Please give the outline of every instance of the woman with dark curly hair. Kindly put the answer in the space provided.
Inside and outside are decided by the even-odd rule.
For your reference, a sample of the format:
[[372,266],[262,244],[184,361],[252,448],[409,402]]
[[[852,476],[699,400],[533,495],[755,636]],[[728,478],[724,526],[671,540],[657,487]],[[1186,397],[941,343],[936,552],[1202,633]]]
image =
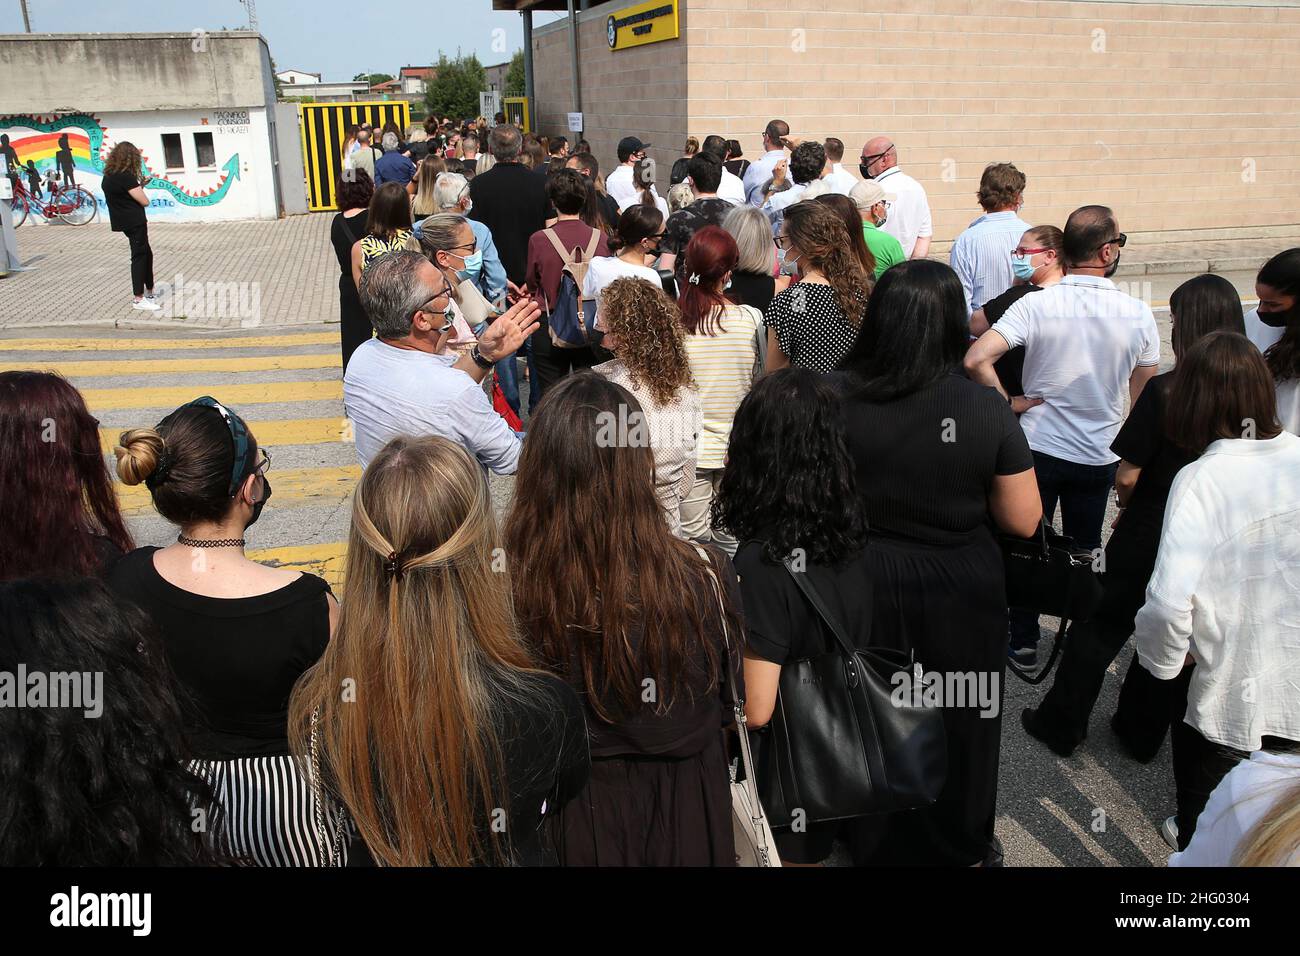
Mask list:
[[774,242],[784,253],[783,266],[796,266],[800,280],[773,298],[765,313],[765,324],[768,330],[767,371],[793,365],[830,373],[854,345],[871,290],[870,280],[853,250],[852,240],[840,216],[826,205],[806,200],[786,207],[780,233]]
[[144,614],[90,578],[16,580],[0,585],[0,672],[48,675],[50,692],[61,690],[58,701],[47,699],[42,706],[0,706],[0,792],[5,796],[0,821],[0,866],[208,865],[214,863],[213,836],[222,821],[204,782],[186,769],[181,714],[155,633]]
[[120,514],[117,497],[101,449],[97,421],[90,415],[78,390],[59,375],[45,372],[11,371],[0,373],[0,473],[0,555],[0,580],[61,574],[98,575],[134,545]]
[[902,864],[974,865],[998,860],[994,832],[1000,739],[1000,694],[1008,641],[1008,621],[1002,556],[992,527],[1023,537],[1036,533],[1042,513],[1030,448],[1013,412],[997,390],[969,381],[960,371],[968,340],[964,293],[956,273],[948,265],[918,258],[894,266],[882,274],[868,305],[862,331],[834,381],[843,391],[850,452],[856,464],[859,492],[872,533],[867,562],[874,588],[872,643],[915,654],[928,671],[945,675],[942,687],[982,680],[984,693],[941,701],[948,742],[948,777],[938,801],[930,807],[872,819],[884,839],[863,861]]
[[606,286],[601,295],[601,319],[604,332],[603,346],[614,353],[615,359],[593,367],[594,371],[632,392],[641,405],[636,423],[645,429],[654,455],[656,492],[672,532],[681,536],[680,506],[694,483],[698,440],[702,425],[702,408],[689,363],[680,313],[662,289],[638,278],[620,278]]
[[[767,725],[776,707],[781,667],[787,662],[817,656],[828,651],[819,618],[781,563],[791,555],[850,635],[870,635],[872,594],[866,556],[867,531],[837,392],[821,375],[807,369],[785,369],[762,378],[742,401],[731,430],[726,466],[712,508],[714,526],[734,536],[740,544],[735,557],[746,621],[747,643],[745,651],[746,716],[751,728]],[[812,865],[827,859],[837,834],[852,840],[855,823],[814,823],[798,834],[785,827],[774,831],[782,863]]]
[[121,141],[113,147],[106,159],[101,185],[109,215],[111,231],[125,233],[130,245],[133,308],[145,311],[159,311],[161,307],[154,300],[153,253],[149,242],[146,210],[150,203],[144,187],[151,177],[144,170],[143,158],[138,147],[127,141]]
[[367,214],[374,190],[372,179],[364,169],[347,169],[338,184],[336,193],[339,211],[333,219],[331,227],[331,241],[342,272],[339,279],[340,325],[342,352],[342,367],[344,372],[353,351],[371,337],[373,330],[359,298],[352,267],[352,249],[366,234]]

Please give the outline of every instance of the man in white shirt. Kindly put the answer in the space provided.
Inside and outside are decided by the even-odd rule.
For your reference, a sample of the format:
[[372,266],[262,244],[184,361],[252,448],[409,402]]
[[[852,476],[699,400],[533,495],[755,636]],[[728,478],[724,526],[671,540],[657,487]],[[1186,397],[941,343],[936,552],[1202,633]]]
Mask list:
[[785,159],[785,147],[790,128],[785,121],[774,119],[768,123],[762,135],[764,154],[747,168],[743,180],[747,203],[761,207],[767,199],[764,189],[772,179],[777,163]]
[[[993,364],[1013,347],[1025,346],[1024,395],[1009,397],[1033,453],[1045,520],[1051,522],[1060,501],[1063,532],[1084,549],[1098,550],[1109,492],[1113,486],[1118,459],[1110,448],[1125,417],[1125,398],[1134,403],[1148,381],[1159,371],[1160,337],[1149,305],[1119,290],[1109,278],[1116,271],[1125,237],[1109,207],[1085,206],[1072,212],[1064,231],[1064,254],[1069,273],[1060,283],[1018,300],[968,351],[964,366],[972,379],[1003,391]],[[1013,611],[1011,625],[1013,658],[1026,665],[1034,664],[1040,632],[1036,615]]]
[[829,137],[823,143],[826,156],[826,170],[822,177],[832,192],[847,196],[852,188],[859,180],[843,168],[842,161],[845,147],[843,141],[834,137]]
[[785,178],[778,165],[777,175],[765,189],[767,198],[762,207],[772,225],[773,237],[779,235],[786,208],[801,199],[808,186],[819,179],[826,162],[824,147],[818,142],[804,142],[795,147],[791,155],[788,172],[793,184],[788,189],[780,190]]
[[896,194],[897,198],[882,229],[897,238],[908,258],[926,258],[931,244],[932,230],[931,212],[926,193],[921,184],[899,169],[896,147],[889,138],[881,136],[867,141],[860,158],[859,170],[865,179],[874,179],[888,192]]
[[403,250],[380,257],[363,272],[359,290],[360,300],[378,335],[355,350],[344,375],[344,406],[354,429],[357,458],[363,468],[395,435],[440,435],[460,444],[484,466],[499,474],[511,474],[517,469],[521,439],[494,410],[480,384],[498,361],[514,353],[538,326],[539,307],[530,299],[524,299],[490,324],[470,352],[459,357],[445,353],[454,329],[450,283],[422,254]]
[[735,205],[742,205],[745,201],[745,190],[741,179],[726,168],[725,164],[730,157],[730,150],[727,140],[723,137],[715,134],[706,137],[701,148],[701,152],[708,152],[716,156],[722,165],[720,183],[716,191],[717,197]]
[[605,183],[606,191],[616,202],[621,210],[640,200],[640,193],[637,185],[634,181],[634,167],[639,160],[645,157],[645,148],[652,144],[644,143],[636,137],[630,136],[620,140],[616,151],[621,165],[608,175]]
[[1016,277],[1013,271],[1011,253],[1018,247],[1023,234],[1032,227],[1018,216],[1022,204],[1026,178],[1013,164],[990,164],[983,173],[977,198],[985,212],[957,237],[950,251],[950,264],[961,280],[969,315],[1012,286]]

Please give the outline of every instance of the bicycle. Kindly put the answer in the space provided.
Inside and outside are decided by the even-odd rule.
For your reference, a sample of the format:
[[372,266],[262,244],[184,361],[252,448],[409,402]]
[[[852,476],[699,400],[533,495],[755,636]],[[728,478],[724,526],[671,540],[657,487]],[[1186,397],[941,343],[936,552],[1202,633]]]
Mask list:
[[60,187],[45,200],[34,197],[19,178],[14,184],[13,197],[9,200],[13,213],[15,227],[22,225],[26,220],[30,211],[34,210],[48,220],[56,218],[69,225],[83,225],[92,221],[97,214],[98,204],[93,194],[83,187],[66,185]]

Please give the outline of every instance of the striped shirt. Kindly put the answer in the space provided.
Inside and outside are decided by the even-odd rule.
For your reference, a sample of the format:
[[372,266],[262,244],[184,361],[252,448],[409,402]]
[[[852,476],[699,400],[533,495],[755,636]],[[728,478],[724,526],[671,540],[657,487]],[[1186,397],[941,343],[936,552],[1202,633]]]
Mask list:
[[685,336],[685,345],[692,373],[699,391],[703,418],[703,426],[697,453],[697,468],[703,470],[723,468],[733,421],[739,404],[748,392],[754,379],[758,357],[757,334],[762,325],[762,316],[753,306],[727,305],[720,316],[721,327],[716,335],[698,334]]
[[955,240],[950,252],[950,263],[961,281],[965,295],[968,315],[1011,287],[1015,278],[1011,262],[1011,252],[1019,246],[1022,235],[1032,227],[1011,210],[984,214],[974,221]]

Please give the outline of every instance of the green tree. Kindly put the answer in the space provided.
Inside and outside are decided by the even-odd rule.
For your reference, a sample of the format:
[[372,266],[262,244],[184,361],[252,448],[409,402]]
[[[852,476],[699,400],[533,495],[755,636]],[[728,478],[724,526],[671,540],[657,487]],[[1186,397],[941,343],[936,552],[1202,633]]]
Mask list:
[[440,53],[436,68],[435,78],[428,84],[425,97],[425,104],[430,114],[460,118],[472,118],[477,116],[479,111],[479,93],[487,89],[486,73],[476,55],[463,56],[458,54],[455,59],[448,59],[445,54]]
[[371,86],[392,80],[394,76],[384,73],[359,73],[353,77],[353,82],[366,82]]
[[503,96],[524,96],[526,91],[526,79],[524,59],[524,54],[523,50],[517,50],[512,57],[505,78]]

